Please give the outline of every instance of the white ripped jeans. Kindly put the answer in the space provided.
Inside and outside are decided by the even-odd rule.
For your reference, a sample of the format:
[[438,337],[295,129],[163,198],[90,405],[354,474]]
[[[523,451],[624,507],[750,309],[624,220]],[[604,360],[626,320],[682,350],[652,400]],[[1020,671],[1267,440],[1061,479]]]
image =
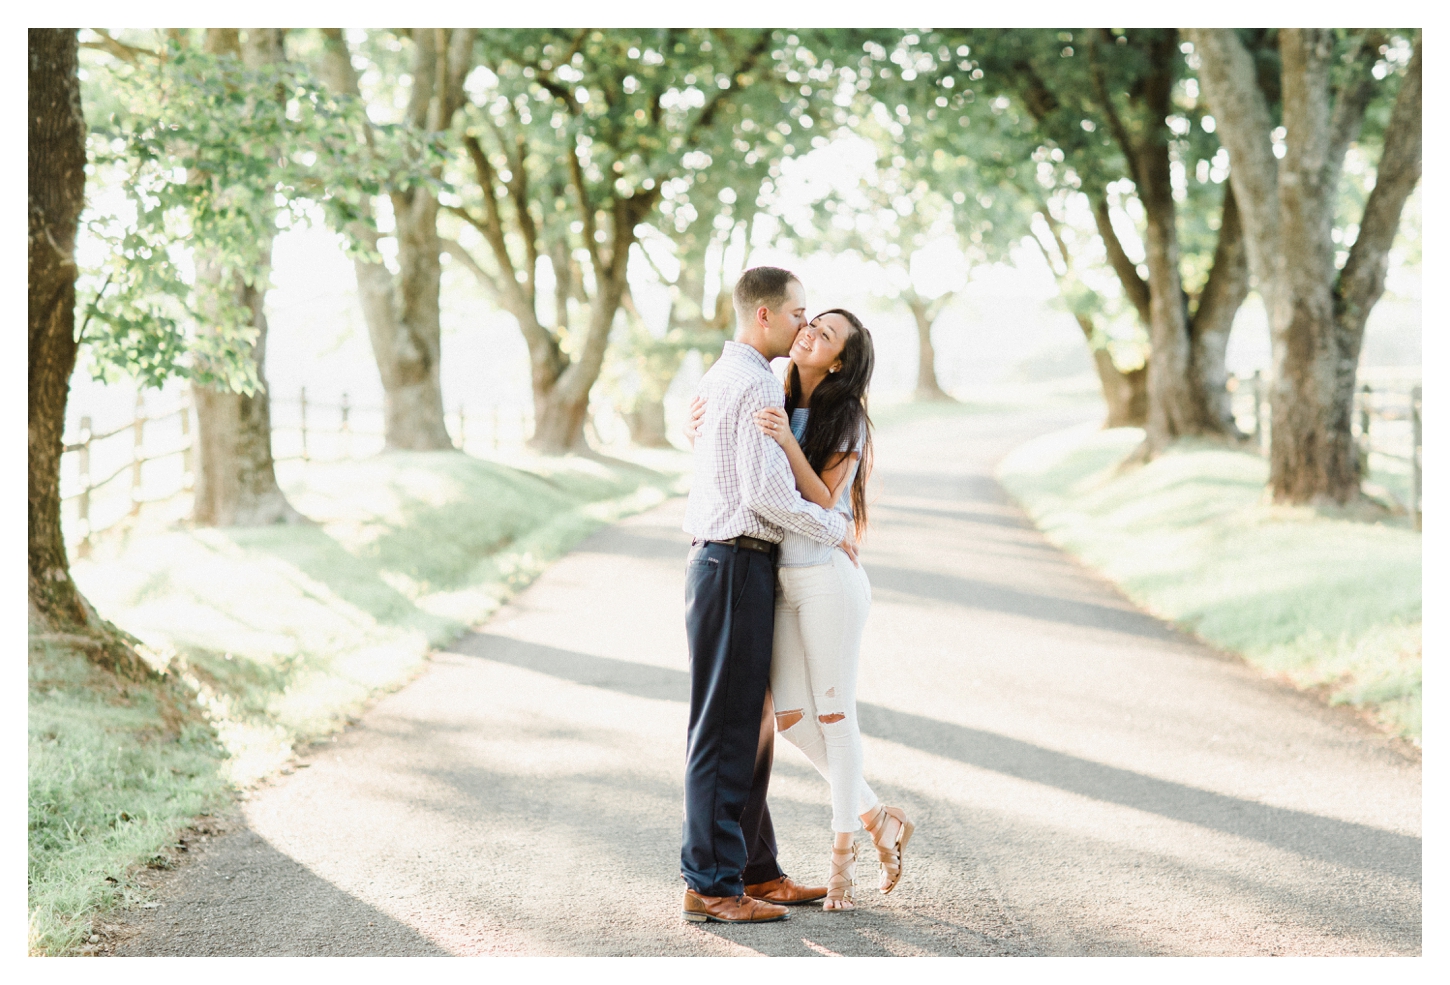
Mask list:
[[880,802],[864,780],[862,744],[855,705],[861,639],[872,595],[866,573],[837,549],[827,564],[778,568],[771,690],[780,734],[802,751],[830,784],[833,814],[832,829],[837,832],[856,832],[863,827],[860,817]]

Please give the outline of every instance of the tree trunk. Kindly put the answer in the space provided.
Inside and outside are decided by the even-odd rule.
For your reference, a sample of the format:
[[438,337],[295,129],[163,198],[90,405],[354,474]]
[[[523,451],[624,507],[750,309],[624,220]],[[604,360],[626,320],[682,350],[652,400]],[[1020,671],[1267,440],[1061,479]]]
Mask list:
[[99,618],[72,580],[60,520],[59,476],[69,383],[77,355],[74,320],[76,267],[74,249],[79,217],[84,207],[85,126],[80,97],[75,29],[29,29],[28,34],[28,552],[28,608],[32,629],[81,641],[92,660],[126,676],[142,680],[153,673],[130,645],[131,638]]
[[437,230],[438,201],[431,191],[416,186],[406,192],[392,194],[397,236],[399,269],[393,317],[381,318],[378,304],[371,305],[374,317],[368,319],[369,333],[385,393],[385,432],[387,449],[446,450],[454,448],[445,426],[440,379],[441,335],[440,312],[441,273],[440,246]]
[[1279,175],[1279,236],[1285,261],[1280,310],[1282,321],[1273,326],[1280,348],[1270,456],[1270,482],[1275,500],[1300,503],[1322,501],[1344,503],[1359,496],[1362,467],[1352,435],[1353,394],[1365,320],[1383,289],[1384,268],[1404,202],[1418,181],[1420,170],[1420,54],[1418,44],[1387,130],[1376,186],[1364,213],[1354,266],[1345,263],[1346,276],[1335,271],[1332,229],[1339,165],[1330,102],[1330,75],[1334,38],[1328,30],[1281,30],[1286,151]]
[[1232,30],[1195,30],[1191,37],[1202,61],[1201,84],[1219,122],[1219,133],[1234,162],[1230,178],[1243,214],[1252,265],[1268,307],[1274,354],[1270,487],[1276,502],[1347,502],[1359,495],[1360,464],[1352,438],[1351,421],[1356,372],[1365,319],[1383,290],[1384,269],[1404,203],[1419,180],[1421,164],[1421,55],[1418,41],[1386,131],[1379,172],[1345,268],[1336,274],[1331,233],[1343,153],[1358,130],[1368,97],[1365,78],[1374,62],[1373,44],[1347,63],[1350,73],[1331,110],[1330,87],[1333,35],[1326,30],[1283,30],[1279,32],[1286,153],[1281,163],[1273,157],[1267,101],[1256,82],[1254,61]]
[[[1334,419],[1333,400],[1340,351],[1334,321],[1331,188],[1325,187],[1329,114],[1329,64],[1333,41],[1329,30],[1285,30],[1280,33],[1283,79],[1283,120],[1287,132],[1286,151],[1279,171],[1280,247],[1285,257],[1283,297],[1287,302],[1287,316],[1273,325],[1279,349],[1270,454],[1271,482],[1276,495],[1297,502],[1325,499],[1342,502],[1358,493],[1359,474],[1347,414],[1341,423]],[[1342,436],[1334,432],[1342,422]]]
[[[1239,437],[1230,412],[1223,358],[1234,315],[1243,296],[1233,290],[1247,279],[1233,265],[1243,259],[1237,251],[1238,226],[1224,227],[1232,242],[1220,245],[1211,281],[1216,283],[1199,333],[1191,322],[1182,282],[1166,118],[1172,110],[1171,96],[1178,53],[1177,31],[1157,31],[1145,48],[1151,67],[1138,94],[1146,122],[1141,138],[1133,138],[1113,105],[1094,43],[1090,48],[1093,82],[1129,168],[1147,218],[1146,245],[1147,285],[1143,282],[1112,231],[1106,199],[1099,190],[1094,202],[1095,218],[1112,266],[1149,329],[1151,352],[1147,373],[1148,411],[1141,457],[1153,457],[1178,437],[1192,435]],[[1231,199],[1225,220],[1233,215]]]
[[618,273],[599,285],[590,308],[590,323],[583,350],[556,379],[551,386],[539,388],[537,374],[534,396],[536,412],[534,435],[528,444],[546,454],[555,455],[588,449],[583,430],[588,413],[590,393],[602,367],[603,357],[614,318],[621,305],[624,285],[623,269],[628,248],[626,244],[623,254],[617,258]]
[[[257,526],[305,519],[289,503],[277,483],[272,455],[269,395],[265,379],[266,321],[264,306],[270,269],[271,225],[263,232],[264,243],[249,283],[239,273],[223,274],[213,258],[198,259],[198,284],[206,284],[240,308],[250,311],[257,336],[253,349],[259,388],[250,395],[223,389],[196,385],[192,386],[198,421],[198,472],[194,493],[193,520],[204,526]],[[241,43],[236,29],[207,29],[207,51],[239,54],[249,68],[284,61],[282,29],[249,28],[246,44]]]
[[267,321],[263,310],[265,290],[261,280],[267,273],[264,264],[258,272],[258,283],[236,285],[237,301],[251,310],[258,335],[252,351],[260,387],[251,395],[201,386],[192,386],[198,421],[197,443],[199,467],[194,493],[193,520],[204,526],[257,526],[304,521],[304,517],[292,507],[277,484],[271,448],[270,406],[265,376]]
[[[669,448],[664,399],[683,362],[685,350],[652,337],[630,294],[626,292],[622,304],[633,333],[631,358],[640,379],[639,388],[622,414],[630,433],[631,442],[638,447]],[[667,321],[666,336],[675,328],[676,305],[672,304]]]
[[1226,350],[1235,317],[1249,290],[1248,262],[1242,226],[1232,186],[1226,184],[1217,244],[1209,278],[1201,294],[1190,327],[1190,385],[1195,404],[1195,413],[1205,433],[1242,440],[1245,436],[1238,430],[1232,411],[1232,400],[1227,388]]
[[1153,121],[1136,155],[1136,176],[1139,183],[1138,193],[1146,214],[1146,262],[1149,270],[1151,359],[1148,370],[1148,418],[1146,428],[1146,452],[1156,455],[1178,436],[1202,433],[1204,422],[1199,418],[1190,380],[1191,350],[1180,268],[1180,258],[1165,119],[1171,109],[1170,94],[1174,79],[1171,66],[1177,40],[1170,31],[1167,38],[1153,44],[1156,71],[1147,78],[1145,98],[1148,113]]
[[[1103,427],[1144,427],[1147,417],[1147,365],[1125,373],[1116,366],[1107,347],[1098,344],[1096,327],[1089,310],[1081,308],[1073,312],[1091,352],[1108,412]],[[1117,272],[1125,290],[1145,324],[1148,319],[1148,288],[1123,250],[1112,228],[1106,199],[1099,195],[1093,202],[1095,219],[1110,262]],[[1045,203],[1040,203],[1039,211],[1052,236],[1061,260],[1062,270],[1058,270],[1045,246],[1037,236],[1032,237],[1058,284],[1061,296],[1071,305],[1074,262],[1058,221]]]
[[634,445],[642,447],[663,448],[671,446],[668,437],[664,404],[658,397],[637,401],[632,409],[623,415],[630,432],[631,441]]
[[1103,428],[1128,427],[1144,427],[1147,417],[1147,385],[1148,369],[1146,365],[1127,372],[1118,369],[1106,347],[1094,347],[1095,327],[1090,316],[1080,312],[1075,316],[1088,342],[1108,412]]
[[936,374],[935,363],[935,353],[930,334],[934,323],[950,294],[929,304],[909,291],[906,299],[913,315],[918,333],[918,377],[913,400],[928,402],[956,402],[954,398],[940,387]]
[[1360,230],[1336,284],[1335,295],[1336,334],[1341,357],[1336,368],[1333,417],[1348,435],[1357,381],[1356,376],[1366,321],[1373,307],[1383,294],[1390,250],[1396,235],[1405,203],[1420,181],[1422,168],[1422,46],[1417,42],[1394,106],[1377,167],[1376,182],[1361,217]]
[[[385,396],[385,450],[449,450],[454,447],[446,429],[439,371],[441,352],[440,307],[442,245],[437,232],[438,200],[428,188],[417,186],[391,195],[400,269],[396,278],[383,263],[359,257],[353,259],[360,301]],[[413,90],[407,118],[412,126],[447,130],[460,100],[456,92],[471,62],[471,32],[460,31],[450,40],[431,28],[414,30]],[[330,88],[341,94],[361,99],[357,76],[341,29],[324,29],[322,74]],[[372,204],[364,200],[360,210],[365,220],[348,231],[376,254],[380,236],[368,220],[372,219]]]

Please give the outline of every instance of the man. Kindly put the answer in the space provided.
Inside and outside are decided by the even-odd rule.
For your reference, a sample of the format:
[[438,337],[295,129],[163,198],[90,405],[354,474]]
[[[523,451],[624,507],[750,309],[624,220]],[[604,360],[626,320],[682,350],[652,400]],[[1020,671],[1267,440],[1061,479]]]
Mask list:
[[684,527],[694,540],[686,577],[686,617],[691,683],[681,874],[685,881],[684,916],[689,921],[762,922],[788,918],[786,906],[822,899],[827,889],[799,886],[779,869],[766,797],[773,754],[774,723],[768,695],[774,622],[776,550],[785,529],[844,549],[854,562],[857,548],[845,517],[801,499],[784,451],[753,422],[756,410],[784,406],[784,390],[769,368],[770,359],[787,355],[797,333],[806,323],[803,287],[791,272],[771,266],[746,270],[733,290],[738,332],[699,384],[707,406],[695,438],[694,476]]

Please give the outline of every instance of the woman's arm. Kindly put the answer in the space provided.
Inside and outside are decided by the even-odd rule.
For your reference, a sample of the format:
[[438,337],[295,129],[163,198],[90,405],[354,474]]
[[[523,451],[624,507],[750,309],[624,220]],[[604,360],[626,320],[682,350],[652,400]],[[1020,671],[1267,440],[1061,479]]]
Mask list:
[[820,475],[814,472],[789,427],[789,420],[784,411],[777,408],[767,408],[757,413],[756,420],[764,432],[779,443],[787,455],[798,490],[804,499],[826,509],[831,509],[836,503],[852,462],[859,455],[854,452],[836,454]]

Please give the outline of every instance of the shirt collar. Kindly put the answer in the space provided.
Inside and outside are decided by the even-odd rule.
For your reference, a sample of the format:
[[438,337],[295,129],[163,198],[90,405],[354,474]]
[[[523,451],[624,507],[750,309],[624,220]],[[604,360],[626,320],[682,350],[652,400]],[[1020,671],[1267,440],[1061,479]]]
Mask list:
[[770,371],[770,363],[759,351],[749,345],[731,340],[727,340],[724,344],[722,355],[733,354],[737,358],[741,358],[753,361],[757,365],[768,372]]

